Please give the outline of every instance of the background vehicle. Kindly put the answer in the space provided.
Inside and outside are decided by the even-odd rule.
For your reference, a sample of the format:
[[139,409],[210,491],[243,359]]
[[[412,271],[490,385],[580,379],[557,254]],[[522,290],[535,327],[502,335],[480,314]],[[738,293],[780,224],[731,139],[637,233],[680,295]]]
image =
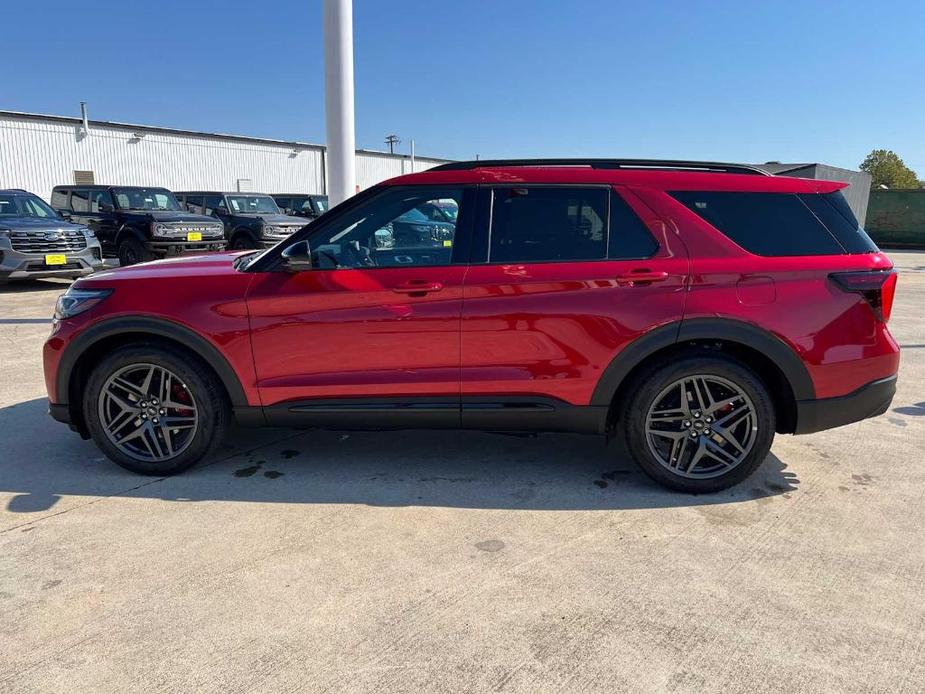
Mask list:
[[52,206],[66,217],[85,225],[96,233],[105,255],[118,257],[121,265],[126,266],[160,257],[220,250],[225,248],[224,230],[222,225],[210,218],[184,212],[172,193],[165,188],[128,186],[80,185],[55,186],[52,193]]
[[100,245],[93,232],[85,226],[70,223],[62,218],[43,201],[35,195],[23,190],[0,190],[0,280],[48,277],[76,277],[89,274],[101,268],[103,264]]
[[291,194],[283,194],[279,193],[272,195],[280,208],[287,214],[313,219],[318,217],[327,212],[329,208],[327,195]]
[[[641,469],[667,487],[690,492],[712,492],[742,481],[764,461],[776,433],[808,433],[874,416],[887,410],[894,394],[900,349],[887,328],[897,278],[890,263],[856,223],[834,182],[775,177],[745,165],[637,160],[465,161],[394,179],[356,196],[274,248],[249,255],[222,254],[181,262],[106,272],[81,281],[62,299],[44,357],[52,415],[93,439],[116,463],[144,473],[165,474],[184,469],[206,455],[233,415],[242,423],[335,428],[456,428],[579,432],[622,436]],[[391,248],[377,245],[378,232],[449,199],[459,208],[452,236],[437,245],[395,235]],[[188,299],[180,304],[157,289],[167,280]]]
[[282,214],[274,199],[270,195],[255,193],[177,192],[177,198],[188,211],[218,218],[224,225],[229,248],[236,250],[263,248],[269,247],[284,239],[306,224],[304,218]]

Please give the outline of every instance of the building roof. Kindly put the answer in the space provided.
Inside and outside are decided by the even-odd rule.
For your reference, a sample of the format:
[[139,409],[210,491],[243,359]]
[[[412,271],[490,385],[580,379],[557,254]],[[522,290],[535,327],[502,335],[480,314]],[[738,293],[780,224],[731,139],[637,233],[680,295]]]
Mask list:
[[[110,121],[88,119],[88,125],[92,127],[106,127],[173,135],[206,137],[232,141],[285,146],[295,149],[326,149],[325,145],[315,143],[248,136],[224,133],[201,131]],[[0,117],[9,117],[40,121],[48,121],[80,125],[83,121],[78,117],[14,111],[0,109]],[[384,151],[360,148],[355,151],[359,153],[398,157],[410,159],[410,155],[397,153],[393,154]],[[416,159],[445,162],[450,160],[437,157],[416,155]]]

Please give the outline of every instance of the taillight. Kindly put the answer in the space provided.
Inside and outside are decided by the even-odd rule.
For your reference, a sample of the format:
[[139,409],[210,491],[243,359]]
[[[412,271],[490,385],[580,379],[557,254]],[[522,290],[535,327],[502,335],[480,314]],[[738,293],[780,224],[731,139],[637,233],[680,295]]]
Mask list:
[[839,288],[847,292],[858,293],[868,302],[878,319],[884,322],[889,320],[894,299],[897,276],[892,270],[873,270],[869,271],[861,271],[830,273],[829,277]]

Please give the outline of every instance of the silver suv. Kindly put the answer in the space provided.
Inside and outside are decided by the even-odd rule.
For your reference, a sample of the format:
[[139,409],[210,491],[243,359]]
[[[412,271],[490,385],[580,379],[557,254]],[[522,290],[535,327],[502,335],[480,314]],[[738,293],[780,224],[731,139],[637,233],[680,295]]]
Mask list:
[[36,195],[20,189],[0,190],[0,280],[52,277],[77,277],[90,274],[102,268],[103,264],[100,245],[93,232],[86,227],[66,221]]

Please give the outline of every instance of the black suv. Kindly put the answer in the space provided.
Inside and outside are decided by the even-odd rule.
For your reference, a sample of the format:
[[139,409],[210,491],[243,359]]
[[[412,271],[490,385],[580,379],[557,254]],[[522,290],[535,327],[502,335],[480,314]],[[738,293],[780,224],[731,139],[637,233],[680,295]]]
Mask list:
[[83,226],[69,223],[63,219],[43,201],[33,194],[21,189],[0,190],[0,282],[10,279],[49,277],[79,277],[101,269],[103,264],[100,246],[92,231]]
[[277,193],[272,195],[278,206],[287,214],[298,216],[310,219],[314,219],[325,213],[329,208],[328,197],[325,195],[303,194],[293,194]]
[[308,222],[302,218],[283,214],[272,197],[261,193],[194,191],[196,192],[177,192],[176,196],[187,211],[214,217],[223,222],[229,249],[237,250],[269,248],[301,228]]
[[129,265],[161,257],[221,250],[225,248],[224,228],[221,224],[205,216],[185,213],[170,190],[158,187],[64,185],[54,187],[52,194],[52,207],[64,216],[86,225],[97,234],[105,256],[118,256],[121,265]]

